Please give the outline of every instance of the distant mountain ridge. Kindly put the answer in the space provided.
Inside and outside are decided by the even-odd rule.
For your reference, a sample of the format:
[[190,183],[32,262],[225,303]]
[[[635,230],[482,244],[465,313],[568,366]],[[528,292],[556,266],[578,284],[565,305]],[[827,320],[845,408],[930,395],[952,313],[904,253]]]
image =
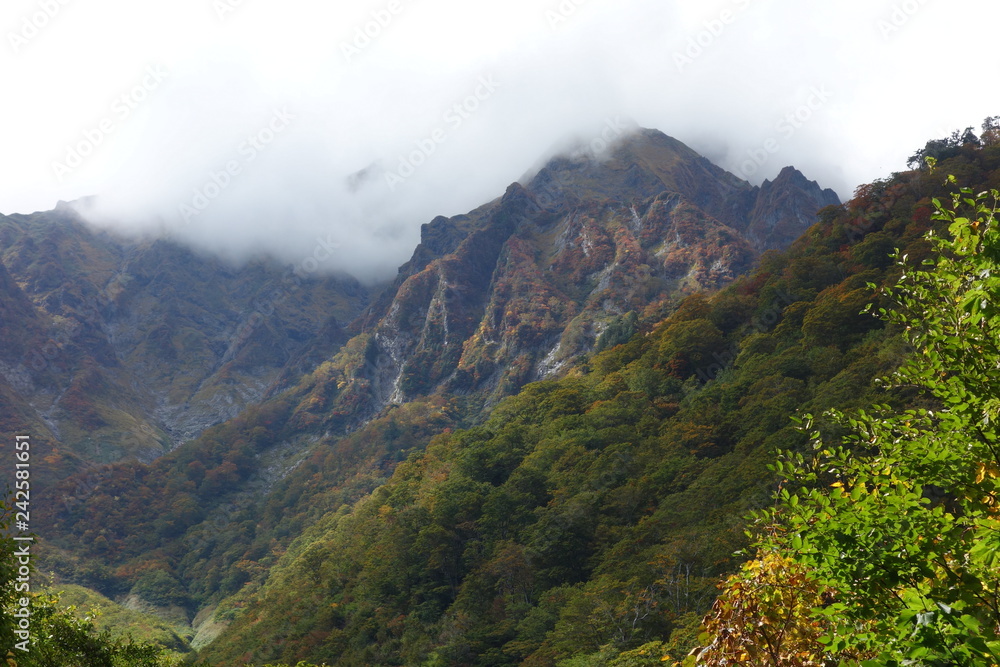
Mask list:
[[30,430],[62,464],[71,468],[74,460],[106,462],[134,456],[147,461],[198,435],[205,427],[230,418],[268,395],[281,369],[297,356],[302,347],[333,336],[340,343],[347,337],[339,330],[369,302],[366,288],[347,276],[309,280],[299,286],[289,272],[273,262],[256,261],[238,269],[164,239],[133,240],[91,227],[69,205],[63,205],[53,211],[0,217],[0,296],[2,303],[0,381],[18,388],[0,407],[3,414],[22,414],[21,420],[7,421],[5,430]]
[[49,212],[0,217],[1,284],[7,325],[0,332],[0,408],[6,416],[3,435],[28,428],[55,450],[54,476],[66,475],[78,461],[107,462],[130,457],[147,461],[286,388],[335,355],[353,335],[364,349],[365,361],[336,392],[318,385],[314,411],[340,414],[337,429],[361,424],[386,406],[437,392],[477,395],[488,405],[535,379],[551,376],[589,350],[614,319],[693,290],[715,290],[750,268],[762,250],[787,245],[814,221],[816,211],[838,199],[791,168],[757,188],[716,166],[680,142],[654,130],[636,130],[603,155],[571,153],[553,159],[498,198],[465,215],[436,218],[422,227],[420,243],[387,290],[368,290],[346,275],[300,281],[279,265],[263,260],[236,268],[165,239],[133,240],[91,227],[67,204]]

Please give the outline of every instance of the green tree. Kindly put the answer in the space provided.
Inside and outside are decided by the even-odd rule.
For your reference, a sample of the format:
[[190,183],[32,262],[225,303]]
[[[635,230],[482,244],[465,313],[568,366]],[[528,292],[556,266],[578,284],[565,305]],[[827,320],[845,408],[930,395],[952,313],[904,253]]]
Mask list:
[[638,331],[639,318],[637,312],[631,311],[624,315],[617,316],[608,326],[606,330],[600,335],[595,344],[595,352],[599,352],[611,347],[628,342]]
[[[761,515],[768,528],[759,546],[763,554],[792,560],[822,598],[801,606],[787,622],[801,633],[816,628],[814,646],[799,650],[822,664],[905,665],[994,665],[1000,663],[1000,323],[1000,232],[996,225],[998,192],[976,194],[961,188],[948,209],[935,199],[936,219],[947,225],[947,235],[928,235],[937,252],[918,269],[900,258],[905,273],[886,295],[893,306],[879,315],[900,327],[913,352],[890,382],[905,393],[911,409],[895,410],[883,404],[851,416],[832,411],[827,416],[847,437],[823,437],[807,417],[802,426],[812,433],[814,457],[788,453],[776,467],[790,479],[776,509]],[[749,645],[765,646],[775,612],[769,601],[785,604],[773,584],[768,594],[759,594],[733,618],[722,618],[721,611],[734,612],[723,603],[707,620],[709,645],[696,660],[701,664],[726,664],[714,648],[724,642],[720,627],[745,629]],[[729,581],[721,600],[739,598],[746,577]],[[758,664],[799,664],[765,659]]]
[[[72,608],[64,610],[57,595],[19,591],[14,587],[20,575],[21,564],[16,551],[19,545],[11,535],[12,501],[7,497],[0,499],[0,648],[0,658],[6,659],[5,664],[17,667],[173,667],[179,663],[165,654],[161,647],[148,643],[112,637],[109,629],[99,633],[90,617],[79,617]],[[27,609],[29,623],[27,640],[17,635],[22,609]],[[22,605],[21,600],[27,600],[27,606]]]
[[90,617],[78,618],[72,609],[62,609],[57,595],[45,594],[31,596],[31,641],[27,652],[13,651],[13,660],[17,667],[60,667],[72,665],[82,667],[175,667],[179,662],[166,656],[161,647],[152,644],[126,639],[112,638],[110,629],[98,633]]

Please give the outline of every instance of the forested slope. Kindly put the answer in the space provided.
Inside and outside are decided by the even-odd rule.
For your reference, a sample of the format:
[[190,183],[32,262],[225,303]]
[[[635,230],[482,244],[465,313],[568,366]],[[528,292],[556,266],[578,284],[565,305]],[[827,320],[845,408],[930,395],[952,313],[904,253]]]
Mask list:
[[[386,480],[395,465],[444,429],[481,422],[497,402],[530,381],[562,374],[593,349],[624,341],[634,332],[640,311],[651,323],[674,308],[685,293],[717,289],[749,270],[764,248],[783,245],[814,221],[816,210],[838,198],[790,167],[759,188],[742,181],[661,132],[638,129],[602,156],[581,150],[554,158],[501,197],[465,215],[436,219],[422,228],[422,241],[393,284],[349,328],[349,341],[320,336],[304,342],[284,369],[271,397],[150,463],[126,461],[107,466],[92,466],[62,482],[54,494],[63,501],[38,508],[49,551],[48,565],[63,577],[113,596],[135,595],[154,605],[185,607],[191,619],[247,584],[256,584],[293,539],[318,518],[356,500]],[[265,322],[280,329],[283,320],[274,316]]]
[[[747,511],[769,505],[778,481],[767,468],[779,449],[802,449],[806,439],[788,419],[798,412],[854,408],[903,398],[881,394],[871,381],[895,368],[908,352],[899,335],[860,310],[875,297],[866,284],[893,284],[899,275],[888,254],[897,246],[915,262],[931,252],[922,235],[931,227],[931,196],[946,193],[941,174],[955,173],[962,185],[997,185],[998,148],[959,143],[945,147],[938,172],[912,171],[861,188],[849,206],[825,208],[820,221],[787,252],[767,254],[756,271],[712,297],[692,296],[662,323],[639,322],[640,331],[627,342],[603,351],[563,380],[536,383],[501,404],[483,426],[441,435],[398,467],[389,482],[353,507],[329,514],[293,544],[258,591],[252,588],[224,603],[236,621],[204,654],[214,664],[303,658],[340,664],[549,664],[576,655],[615,652],[672,636],[678,649],[691,645],[693,628],[714,597],[717,577],[737,566]],[[617,330],[628,333],[631,320],[622,317]]]

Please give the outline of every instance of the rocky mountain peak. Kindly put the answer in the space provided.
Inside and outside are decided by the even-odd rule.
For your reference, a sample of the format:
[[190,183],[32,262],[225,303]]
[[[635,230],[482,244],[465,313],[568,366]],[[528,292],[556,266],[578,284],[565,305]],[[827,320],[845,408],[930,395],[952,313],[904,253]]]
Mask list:
[[531,177],[525,180],[527,189],[541,202],[556,206],[572,206],[592,200],[637,201],[658,196],[662,193],[676,193],[720,222],[742,233],[757,251],[786,247],[815,221],[815,212],[823,207],[840,203],[835,191],[822,188],[793,167],[785,167],[775,179],[756,187],[717,166],[680,141],[657,130],[637,128],[623,134],[601,153],[583,146],[554,157]]
[[787,245],[815,221],[816,210],[838,200],[792,168],[758,188],[718,167],[681,142],[658,131],[638,128],[627,131],[609,145],[586,144],[566,150],[514,184],[499,198],[467,214],[450,218],[437,217],[422,228],[421,243],[392,286],[373,304],[355,333],[373,332],[377,373],[366,379],[380,398],[371,403],[377,408],[388,395],[401,402],[438,389],[498,397],[570,364],[573,358],[590,350],[611,320],[673,294],[718,288],[750,268],[761,250]]
[[750,221],[746,232],[747,236],[758,250],[785,248],[815,222],[815,212],[827,206],[840,204],[839,196],[832,190],[821,188],[817,182],[808,180],[799,170],[787,165],[773,181],[767,180],[757,189],[754,206],[749,215]]

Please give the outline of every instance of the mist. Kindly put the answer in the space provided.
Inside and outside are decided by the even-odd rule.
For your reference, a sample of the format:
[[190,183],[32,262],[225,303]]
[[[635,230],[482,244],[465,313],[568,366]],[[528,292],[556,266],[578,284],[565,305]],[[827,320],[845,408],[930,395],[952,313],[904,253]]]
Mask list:
[[237,262],[263,253],[315,273],[348,272],[365,281],[385,280],[410,256],[422,225],[436,216],[461,214],[495,198],[575,137],[586,142],[606,129],[634,123],[671,134],[729,171],[757,185],[790,164],[847,199],[860,183],[905,169],[906,158],[925,143],[1000,112],[985,96],[962,88],[968,77],[941,54],[961,52],[965,68],[994,63],[988,40],[965,40],[969,24],[990,24],[1000,11],[987,0],[879,2],[723,1],[581,0],[481,2],[450,0],[381,0],[331,6],[311,0],[182,0],[156,9],[114,0],[12,2],[4,17],[8,44],[0,59],[0,82],[25,104],[6,104],[0,212],[30,212],[92,195],[78,209],[93,223],[127,233],[161,233]]

